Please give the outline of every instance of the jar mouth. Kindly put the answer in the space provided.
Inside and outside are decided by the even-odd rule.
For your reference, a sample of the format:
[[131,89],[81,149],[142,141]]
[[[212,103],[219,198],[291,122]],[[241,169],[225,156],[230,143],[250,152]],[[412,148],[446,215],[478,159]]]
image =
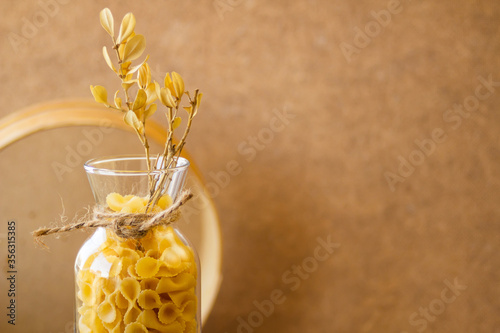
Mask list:
[[[157,169],[150,171],[147,170],[146,156],[142,155],[117,155],[113,156],[109,156],[91,159],[84,163],[84,168],[88,174],[123,175],[137,176],[148,175],[163,174],[167,172],[175,172],[184,170],[188,168],[190,164],[186,158],[181,157],[175,158],[176,162],[174,167]],[[156,162],[156,156],[150,158],[151,166],[159,165],[161,158]]]

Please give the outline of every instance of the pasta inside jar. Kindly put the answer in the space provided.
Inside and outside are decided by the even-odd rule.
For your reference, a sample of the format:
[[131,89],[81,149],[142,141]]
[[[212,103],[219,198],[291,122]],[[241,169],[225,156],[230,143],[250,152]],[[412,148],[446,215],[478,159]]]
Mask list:
[[[79,256],[81,267],[77,267],[76,279],[77,295],[78,330],[83,333],[98,332],[197,332],[198,305],[197,286],[198,274],[196,257],[192,249],[174,227],[161,225],[149,230],[145,236],[139,239],[126,239],[118,237],[113,230],[107,229],[99,230],[87,241],[100,246],[94,246],[95,252],[80,251]],[[148,199],[132,195],[122,196],[116,193],[111,193],[105,198],[109,208],[115,212],[144,213]],[[158,201],[158,205],[153,211],[163,210],[173,203],[170,197],[166,194]]]

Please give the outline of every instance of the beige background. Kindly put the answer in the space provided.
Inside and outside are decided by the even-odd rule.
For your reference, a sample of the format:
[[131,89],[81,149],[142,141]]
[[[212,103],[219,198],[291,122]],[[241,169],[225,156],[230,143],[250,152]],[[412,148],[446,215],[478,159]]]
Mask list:
[[[117,85],[101,57],[101,47],[109,42],[98,22],[98,13],[106,4],[118,18],[130,10],[137,14],[137,31],[146,35],[156,79],[163,78],[159,73],[174,70],[182,74],[191,88],[199,87],[205,94],[203,108],[193,128],[187,147],[213,189],[216,183],[213,177],[235,159],[242,169],[214,197],[220,213],[224,243],[223,285],[204,332],[237,332],[239,319],[259,321],[254,302],[268,301],[273,290],[283,290],[287,299],[273,313],[256,324],[255,332],[461,332],[500,332],[499,205],[500,194],[499,87],[467,118],[446,122],[447,110],[474,95],[480,76],[500,82],[500,3],[493,0],[404,1],[383,30],[373,32],[371,41],[348,61],[340,49],[342,42],[353,45],[358,29],[374,28],[372,13],[386,9],[391,1],[297,1],[221,0],[228,12],[218,12],[211,1],[96,1],[60,0],[54,13],[17,49],[9,40],[10,33],[22,34],[23,23],[36,20],[41,7],[36,1],[1,1],[1,116],[44,100],[90,97],[89,84]],[[60,130],[23,141],[0,154],[2,221],[17,219],[24,234],[18,249],[20,257],[32,247],[28,232],[60,211],[60,197],[66,198],[69,213],[84,204],[68,201],[77,188],[89,195],[84,174],[78,168],[53,189],[47,187],[56,180],[50,162],[64,160],[66,146],[75,147],[83,137],[82,130]],[[41,286],[25,286],[20,279],[20,290],[31,290],[37,297],[19,313],[18,321],[26,326],[32,313],[46,308],[47,320],[36,323],[40,332],[66,332],[72,314],[71,305],[52,316]],[[414,141],[430,138],[434,129],[441,129],[446,137],[392,192],[383,173],[398,172],[399,157],[415,158],[418,148]],[[291,290],[292,265],[311,264],[318,237],[341,244],[331,256],[314,267],[296,290]],[[72,275],[56,277],[50,273],[62,264],[56,253],[80,239],[68,236],[59,241],[51,239],[53,266],[40,265],[40,283],[71,283]],[[129,135],[111,134],[91,154],[140,151],[140,145]],[[468,287],[441,310],[441,292],[450,297],[446,281],[455,280]],[[287,111],[295,117],[280,131],[273,132],[271,141],[269,128],[275,113]],[[438,314],[416,324],[409,321],[412,314],[431,305]],[[255,156],[237,149],[240,145],[249,148],[251,137],[260,135]],[[70,288],[64,289],[66,301],[72,299]],[[5,292],[3,286],[0,298],[4,309]],[[68,253],[65,259],[70,262],[75,253]],[[0,328],[6,328],[4,314]]]

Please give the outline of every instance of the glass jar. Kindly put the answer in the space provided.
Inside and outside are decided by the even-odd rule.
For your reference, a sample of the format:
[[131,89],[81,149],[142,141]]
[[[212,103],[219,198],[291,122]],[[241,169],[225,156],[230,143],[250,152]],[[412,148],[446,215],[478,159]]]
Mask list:
[[[201,332],[200,307],[200,273],[198,256],[192,245],[174,224],[156,226],[138,238],[120,238],[113,229],[99,227],[80,249],[75,262],[76,300],[75,327],[79,333],[116,332],[134,333],[139,332]],[[150,193],[150,184],[153,179],[168,178],[160,190],[161,196],[153,212],[165,209],[174,202],[183,189],[189,163],[185,158],[177,158],[175,167],[148,172],[145,156],[118,156],[91,160],[84,165],[98,207],[119,213],[144,213]],[[151,164],[159,163],[152,157]]]

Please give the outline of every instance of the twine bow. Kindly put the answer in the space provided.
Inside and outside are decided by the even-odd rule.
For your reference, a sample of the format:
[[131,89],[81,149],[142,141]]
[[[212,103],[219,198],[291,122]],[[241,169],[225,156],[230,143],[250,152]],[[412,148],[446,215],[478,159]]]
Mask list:
[[40,228],[32,232],[36,242],[43,245],[43,243],[39,238],[52,234],[67,232],[80,229],[86,229],[102,227],[112,229],[120,238],[132,238],[137,239],[145,236],[148,231],[153,228],[160,225],[167,225],[172,223],[179,219],[181,206],[194,196],[189,190],[183,192],[169,208],[158,213],[112,213],[108,211],[104,211],[98,207],[94,208],[92,219],[86,220],[78,220],[62,227],[44,228]]

